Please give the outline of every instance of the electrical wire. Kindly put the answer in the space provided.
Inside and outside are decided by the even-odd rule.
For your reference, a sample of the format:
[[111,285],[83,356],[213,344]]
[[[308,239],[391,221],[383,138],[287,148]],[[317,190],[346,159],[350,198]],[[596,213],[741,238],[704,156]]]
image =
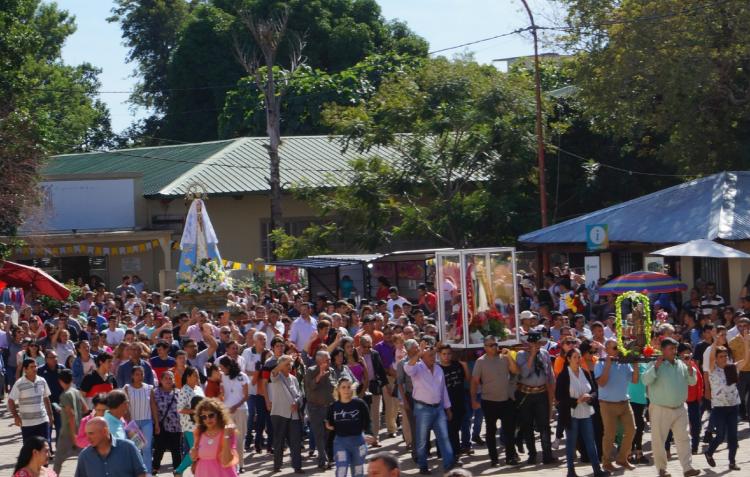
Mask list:
[[[652,22],[679,16],[692,14],[707,8],[731,2],[736,0],[718,0],[692,7],[686,7],[678,11],[666,13],[647,15],[631,19],[604,21],[598,24],[575,26],[544,26],[540,25],[518,28],[508,32],[439,49],[428,52],[428,55],[432,55],[490,41],[501,38],[536,30],[556,31],[567,32],[585,29],[594,29],[609,26]],[[145,93],[156,94],[169,91],[177,92],[182,91],[196,91],[218,89],[231,89],[238,86],[234,84],[201,86],[181,88],[164,88],[157,91],[115,90],[94,90],[93,94],[124,94]],[[82,92],[73,88],[59,89],[40,87],[32,87],[28,89],[50,92]],[[298,97],[313,96],[323,92],[306,95],[301,95]]]
[[598,167],[602,167],[634,175],[652,176],[661,177],[688,178],[696,178],[696,174],[672,174],[654,173],[638,171],[626,169],[596,161],[566,150],[560,147],[550,143],[545,143],[550,147],[571,157],[592,163]]

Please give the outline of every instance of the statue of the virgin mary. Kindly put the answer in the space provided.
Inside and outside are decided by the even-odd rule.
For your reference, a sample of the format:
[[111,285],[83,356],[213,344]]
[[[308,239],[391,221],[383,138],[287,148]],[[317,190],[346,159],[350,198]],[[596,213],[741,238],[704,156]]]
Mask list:
[[186,220],[180,244],[181,253],[178,270],[178,283],[189,282],[192,274],[192,267],[205,259],[211,259],[216,261],[221,267],[222,263],[218,248],[218,241],[203,200],[199,199],[193,199]]

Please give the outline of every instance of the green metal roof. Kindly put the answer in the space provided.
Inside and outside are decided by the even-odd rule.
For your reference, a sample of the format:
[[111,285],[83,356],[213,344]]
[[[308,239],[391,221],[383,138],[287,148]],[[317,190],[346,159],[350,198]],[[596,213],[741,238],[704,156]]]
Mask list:
[[[264,137],[249,137],[222,141],[171,146],[117,150],[105,152],[59,155],[52,157],[42,171],[43,175],[120,173],[126,172],[143,174],[144,196],[176,197],[184,195],[191,183],[201,183],[209,194],[237,194],[269,191],[268,180],[269,170],[267,149],[268,139]],[[283,138],[280,150],[281,162],[281,180],[284,185],[307,183],[313,186],[322,187],[331,185],[333,175],[336,182],[343,183],[351,176],[350,160],[364,156],[353,149],[342,152],[342,145],[335,137],[321,136],[295,136]],[[374,148],[364,155],[391,158],[399,157],[395,151],[384,148]]]
[[54,156],[44,165],[42,172],[42,176],[59,175],[76,175],[118,173],[139,173],[143,175],[144,196],[159,195],[162,189],[200,164],[236,141],[234,140],[221,141],[170,146],[128,149]]

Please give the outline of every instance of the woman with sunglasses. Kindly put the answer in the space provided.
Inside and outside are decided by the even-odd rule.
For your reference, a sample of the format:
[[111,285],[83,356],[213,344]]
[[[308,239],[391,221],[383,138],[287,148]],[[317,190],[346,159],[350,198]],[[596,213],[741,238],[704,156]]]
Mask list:
[[195,442],[190,451],[190,456],[193,462],[193,473],[195,477],[238,477],[236,467],[239,461],[239,457],[236,451],[237,436],[227,409],[218,399],[206,398],[199,403],[194,412],[197,417],[197,424],[194,430]]
[[[26,338],[22,343],[22,348],[18,353],[16,359],[16,363],[22,363],[27,359],[33,359],[39,368],[45,364],[45,357],[41,352],[39,343],[28,338]],[[22,369],[19,365],[16,369],[16,380],[20,379]]]

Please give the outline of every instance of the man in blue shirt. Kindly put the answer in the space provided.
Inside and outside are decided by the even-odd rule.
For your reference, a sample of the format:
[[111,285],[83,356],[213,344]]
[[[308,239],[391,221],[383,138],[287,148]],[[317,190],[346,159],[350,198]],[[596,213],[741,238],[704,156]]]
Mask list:
[[104,419],[100,417],[94,417],[86,425],[86,434],[91,444],[79,454],[75,477],[145,477],[147,473],[141,454],[132,442],[124,439],[118,439],[111,436]]
[[118,368],[116,378],[119,387],[123,387],[127,384],[132,384],[132,370],[134,366],[141,366],[144,371],[144,383],[154,386],[154,375],[150,363],[141,358],[142,349],[140,345],[136,343],[134,343],[129,346],[128,351],[130,359],[126,362],[121,364]]
[[627,460],[635,434],[635,425],[634,416],[629,402],[628,383],[638,383],[638,366],[633,367],[629,364],[616,361],[618,357],[617,341],[611,338],[605,342],[606,359],[600,359],[596,365],[594,374],[599,387],[598,394],[603,424],[602,453],[602,468],[611,472],[615,470],[611,458],[614,441],[619,421],[624,429],[624,435],[615,462],[626,470],[632,470],[636,468]]

